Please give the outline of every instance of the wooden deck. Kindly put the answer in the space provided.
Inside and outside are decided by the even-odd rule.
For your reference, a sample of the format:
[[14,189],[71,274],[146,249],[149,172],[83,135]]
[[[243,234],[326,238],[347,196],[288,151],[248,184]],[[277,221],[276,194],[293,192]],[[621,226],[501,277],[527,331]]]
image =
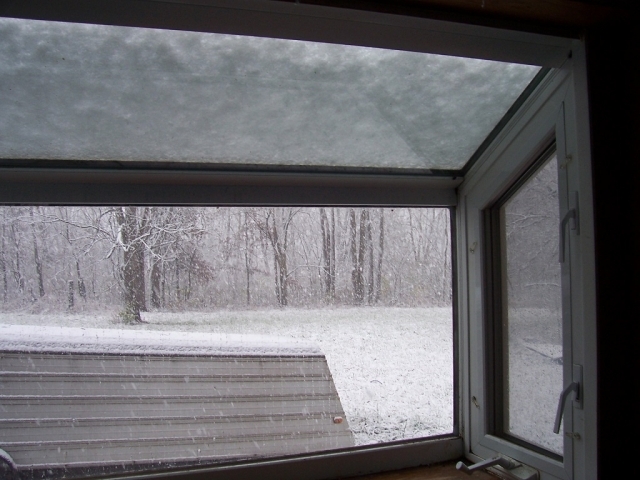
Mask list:
[[99,342],[81,348],[94,353],[83,352],[74,344],[75,353],[46,352],[57,345],[27,340],[15,348],[5,340],[4,349],[0,349],[0,446],[12,459],[23,478],[30,478],[45,470],[64,471],[67,476],[99,469],[99,473],[137,468],[197,464],[219,461],[301,453],[354,446],[354,442],[324,355],[312,349],[299,351],[286,346],[265,347],[243,352],[241,347],[229,353],[208,345],[209,354],[115,354]]

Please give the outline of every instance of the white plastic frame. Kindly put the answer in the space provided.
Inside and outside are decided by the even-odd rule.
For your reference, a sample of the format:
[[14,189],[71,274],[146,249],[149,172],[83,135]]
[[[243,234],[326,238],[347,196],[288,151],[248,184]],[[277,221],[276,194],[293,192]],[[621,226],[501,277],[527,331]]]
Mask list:
[[[571,58],[542,83],[465,179],[459,191],[458,240],[460,319],[462,368],[461,387],[465,449],[469,458],[475,460],[504,454],[539,470],[541,480],[597,478],[596,447],[596,348],[593,223],[590,168],[591,163],[586,110],[587,104],[584,52],[583,46],[576,41]],[[488,330],[487,307],[487,292],[491,287],[484,273],[488,267],[483,222],[485,211],[507,191],[550,144],[555,141],[562,176],[566,178],[566,191],[561,192],[561,218],[568,207],[562,197],[568,198],[568,192],[578,192],[580,200],[580,235],[569,233],[569,261],[563,269],[565,305],[564,317],[565,383],[571,378],[571,364],[583,365],[584,371],[583,395],[584,409],[566,408],[564,421],[565,445],[563,461],[559,461],[509,441],[493,431],[492,411],[502,408],[492,404],[491,392],[493,388],[487,339],[493,334]]]

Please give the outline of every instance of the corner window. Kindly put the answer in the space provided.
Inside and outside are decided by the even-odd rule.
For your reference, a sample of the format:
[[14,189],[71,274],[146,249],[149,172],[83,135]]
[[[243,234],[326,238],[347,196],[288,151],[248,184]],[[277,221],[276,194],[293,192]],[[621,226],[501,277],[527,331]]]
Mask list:
[[[295,478],[322,478],[363,474],[503,451],[484,441],[499,431],[486,406],[506,405],[497,439],[548,448],[514,423],[512,390],[495,390],[492,373],[477,370],[492,354],[486,344],[482,273],[467,257],[486,248],[476,230],[479,215],[505,194],[539,145],[529,145],[496,174],[492,162],[520,131],[532,103],[547,101],[550,69],[564,66],[571,40],[405,17],[274,2],[271,6],[190,5],[168,2],[139,2],[126,14],[99,3],[90,11],[11,5],[0,20],[0,77],[9,88],[0,98],[0,213],[2,217],[0,338],[3,385],[1,469],[24,476],[81,477],[152,471],[169,479],[177,475],[224,477],[228,471],[279,474],[295,468]],[[513,386],[518,360],[504,365],[506,383]],[[475,180],[488,195],[478,202],[468,195]],[[565,441],[562,459],[577,458]],[[577,416],[570,412],[562,420],[569,430]],[[560,469],[557,452],[545,458]],[[580,249],[570,245],[571,265]],[[495,403],[485,390],[506,398]],[[576,341],[575,329],[561,341]],[[558,145],[560,169],[566,152]]]
[[0,208],[2,227],[2,302],[0,306],[0,355],[4,417],[0,422],[3,449],[24,478],[61,478],[223,463],[249,459],[324,451],[454,434],[454,365],[450,209],[362,208],[46,207],[32,206]]
[[578,121],[573,107],[576,95],[571,70],[553,72],[540,89],[540,93],[530,99],[513,127],[509,140],[495,149],[460,189],[467,213],[461,223],[467,243],[463,254],[470,287],[464,316],[468,319],[469,368],[468,413],[470,430],[470,457],[482,459],[501,458],[502,465],[491,467],[500,472],[507,471],[517,478],[569,479],[588,478],[587,438],[594,436],[595,405],[593,401],[595,371],[586,354],[589,337],[595,339],[591,286],[587,276],[592,274],[593,260],[589,233],[583,229],[590,219],[590,207],[583,194],[588,191],[588,160],[576,128]]

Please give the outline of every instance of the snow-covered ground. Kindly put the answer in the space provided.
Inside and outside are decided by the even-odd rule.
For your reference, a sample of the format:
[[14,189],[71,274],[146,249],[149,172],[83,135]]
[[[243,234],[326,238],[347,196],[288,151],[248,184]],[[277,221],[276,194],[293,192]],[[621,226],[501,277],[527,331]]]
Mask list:
[[509,310],[508,388],[507,409],[509,413],[509,431],[513,435],[561,455],[563,451],[564,436],[553,433],[553,427],[559,395],[563,388],[563,360],[562,337],[559,324],[560,312],[539,308],[518,308]]
[[[272,335],[294,339],[304,345],[317,344],[325,354],[350,426],[359,445],[450,433],[453,428],[453,363],[452,316],[450,308],[362,308],[299,309],[240,311],[192,312],[148,312],[143,314],[145,324],[127,325],[120,324],[113,313],[54,314],[0,313],[0,324],[33,326],[34,335],[44,326],[175,332],[203,332],[228,335],[233,334]],[[183,334],[166,335],[167,341],[180,340]],[[123,335],[130,340],[131,334]]]

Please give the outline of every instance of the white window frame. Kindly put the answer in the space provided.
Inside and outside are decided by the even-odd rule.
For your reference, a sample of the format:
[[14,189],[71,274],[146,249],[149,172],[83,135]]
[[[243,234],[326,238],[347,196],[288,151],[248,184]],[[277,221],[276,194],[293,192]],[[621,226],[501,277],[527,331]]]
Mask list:
[[[298,172],[255,172],[163,170],[115,168],[107,167],[63,168],[37,161],[26,167],[17,161],[0,163],[0,203],[8,204],[96,205],[101,204],[239,205],[380,206],[439,206],[455,208],[456,223],[452,226],[458,253],[454,262],[457,298],[458,338],[456,365],[459,380],[455,435],[442,438],[421,439],[333,452],[195,469],[179,473],[181,479],[267,477],[301,479],[335,478],[410,467],[459,458],[479,460],[491,453],[478,447],[476,436],[482,421],[472,414],[472,399],[486,388],[470,373],[477,361],[478,339],[482,339],[483,318],[475,299],[483,293],[471,260],[482,239],[474,237],[474,204],[469,202],[469,193],[480,184],[493,195],[518,174],[522,159],[536,150],[541,132],[550,133],[550,118],[537,112],[549,108],[557,114],[556,97],[548,95],[549,83],[560,82],[570,95],[564,96],[569,144],[575,149],[570,186],[581,193],[581,238],[572,238],[571,256],[580,300],[578,307],[584,319],[584,331],[573,342],[585,361],[585,412],[577,420],[583,430],[584,454],[574,462],[574,478],[596,478],[595,378],[595,329],[592,204],[584,48],[576,40],[419,18],[262,0],[94,1],[90,10],[81,0],[67,1],[64,8],[51,8],[48,2],[25,0],[1,12],[10,17],[268,36],[397,49],[533,64],[560,69],[546,80],[487,148],[462,182],[462,178],[395,175],[323,173],[310,170]],[[519,146],[520,153],[504,161],[505,173],[494,170],[499,161],[528,122],[538,125],[528,144]],[[172,472],[153,474],[153,478],[178,478]],[[569,52],[573,55],[572,61],[565,61]]]
[[[576,41],[571,56],[563,67],[554,71],[539,87],[466,177],[459,190],[458,239],[460,322],[462,362],[469,367],[462,369],[461,387],[465,448],[468,458],[477,461],[502,454],[537,469],[542,480],[597,478],[596,447],[596,366],[595,275],[591,187],[591,164],[587,117],[584,111],[586,104],[586,90],[584,52],[583,46]],[[491,413],[502,406],[492,404],[493,376],[489,360],[491,354],[487,341],[493,334],[489,326],[487,293],[491,288],[486,271],[489,262],[487,233],[483,225],[486,211],[512,186],[555,140],[561,178],[566,178],[567,192],[578,192],[579,204],[580,234],[568,233],[568,268],[563,268],[565,291],[565,320],[570,328],[564,328],[565,358],[564,367],[566,387],[572,364],[583,365],[582,397],[584,404],[583,409],[572,408],[570,401],[564,416],[565,454],[561,462],[510,441],[494,430]],[[567,212],[569,206],[560,191],[560,219]]]

